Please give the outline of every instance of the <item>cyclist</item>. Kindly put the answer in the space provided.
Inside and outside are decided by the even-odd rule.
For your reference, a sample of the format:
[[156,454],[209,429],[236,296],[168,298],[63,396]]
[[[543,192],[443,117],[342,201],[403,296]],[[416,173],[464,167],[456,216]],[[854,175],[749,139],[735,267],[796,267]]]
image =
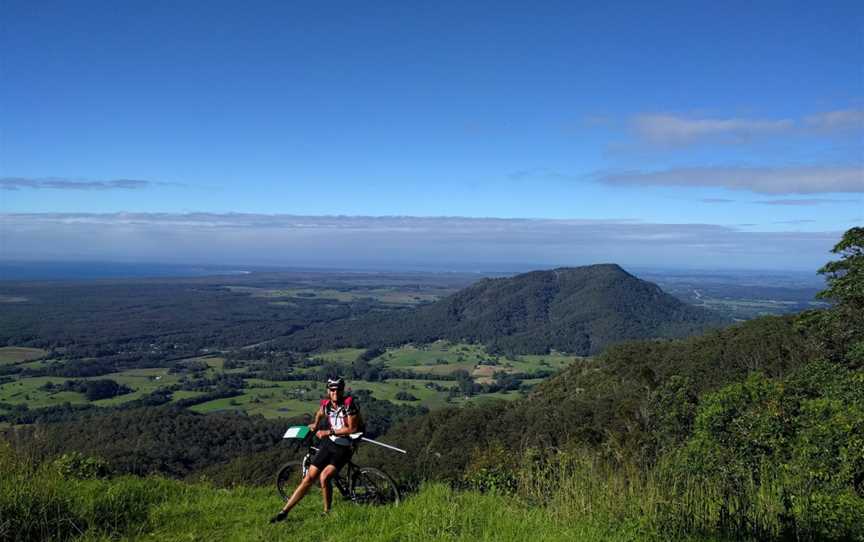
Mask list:
[[[304,478],[287,501],[281,511],[269,521],[273,523],[284,520],[288,513],[305,495],[317,479],[321,486],[323,501],[324,514],[329,513],[332,501],[332,489],[331,479],[350,459],[353,453],[352,441],[348,436],[360,430],[359,409],[351,396],[345,396],[345,380],[340,376],[327,381],[327,398],[322,400],[313,423],[309,425],[310,431],[316,431],[316,435],[322,442]],[[328,422],[328,429],[318,430],[319,424],[325,417]]]

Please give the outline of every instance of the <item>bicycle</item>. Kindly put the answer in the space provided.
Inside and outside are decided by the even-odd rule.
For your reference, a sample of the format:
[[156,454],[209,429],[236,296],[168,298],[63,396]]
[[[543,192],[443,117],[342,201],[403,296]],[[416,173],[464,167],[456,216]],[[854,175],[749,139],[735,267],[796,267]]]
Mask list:
[[[342,498],[356,504],[378,505],[391,504],[398,504],[400,500],[399,490],[394,480],[382,470],[372,467],[361,467],[349,460],[345,466],[344,475],[340,471],[331,478],[333,484],[338,490]],[[314,456],[318,452],[318,448],[312,445],[312,438],[308,436],[302,440],[309,440],[308,450],[302,459],[290,461],[282,466],[277,473],[276,480],[277,489],[282,499],[288,499],[294,489],[305,476]],[[356,450],[362,433],[351,435]]]

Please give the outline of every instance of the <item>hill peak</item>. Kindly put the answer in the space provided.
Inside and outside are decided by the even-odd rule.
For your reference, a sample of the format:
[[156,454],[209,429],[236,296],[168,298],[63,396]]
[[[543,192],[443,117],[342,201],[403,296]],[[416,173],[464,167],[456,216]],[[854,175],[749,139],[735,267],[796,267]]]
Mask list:
[[422,343],[443,339],[459,342],[482,343],[493,349],[515,354],[547,353],[551,350],[587,355],[595,354],[613,343],[635,339],[684,337],[726,323],[721,317],[703,309],[687,305],[661,290],[657,285],[635,277],[616,264],[604,264],[533,271],[505,278],[487,278],[438,301],[395,316],[376,316],[327,325],[327,333],[342,346],[395,346],[411,342]]

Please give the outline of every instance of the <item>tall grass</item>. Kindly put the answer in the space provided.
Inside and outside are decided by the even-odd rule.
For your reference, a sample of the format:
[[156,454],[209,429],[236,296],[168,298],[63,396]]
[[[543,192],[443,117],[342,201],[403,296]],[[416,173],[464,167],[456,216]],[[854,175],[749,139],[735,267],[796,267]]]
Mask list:
[[419,542],[428,540],[533,541],[596,540],[631,541],[644,539],[639,529],[612,521],[607,516],[566,514],[549,504],[532,503],[506,495],[453,490],[446,484],[429,484],[397,506],[363,507],[336,500],[333,513],[327,518],[320,517],[321,501],[315,497],[308,498],[295,508],[285,523],[269,525],[267,519],[280,508],[281,503],[273,488],[238,487],[230,489],[218,489],[203,483],[192,484],[155,477],[78,480],[62,476],[52,464],[37,465],[0,444],[0,541],[71,540],[261,540],[322,541],[354,538],[366,541]]
[[87,533],[114,537],[147,527],[148,507],[164,501],[182,491],[182,485],[165,479],[124,477],[111,480],[79,480],[61,476],[50,462],[38,465],[28,458],[14,453],[7,444],[0,442],[0,541],[27,541],[70,540]]
[[[77,479],[65,475],[51,463],[37,465],[0,444],[0,542],[48,540],[162,540],[332,541],[353,538],[371,542],[454,541],[589,541],[800,539],[816,538],[815,533],[834,533],[823,538],[850,539],[848,530],[819,530],[803,521],[789,523],[788,489],[781,478],[767,471],[745,485],[739,494],[730,495],[725,485],[680,476],[680,472],[664,465],[647,470],[631,466],[614,466],[587,452],[562,454],[551,457],[524,457],[515,479],[505,492],[455,490],[444,484],[428,484],[396,506],[362,507],[336,500],[331,516],[320,517],[321,500],[312,495],[293,510],[286,522],[271,526],[266,520],[282,505],[273,488],[242,487],[219,489],[205,483],[188,483],[156,477],[139,478]],[[797,506],[813,506],[803,500]]]
[[766,465],[754,476],[734,481],[687,474],[670,458],[650,468],[640,467],[630,464],[613,464],[590,452],[576,452],[547,457],[540,461],[525,461],[517,471],[516,495],[527,502],[542,506],[555,521],[566,524],[589,517],[600,525],[618,525],[637,533],[639,537],[663,540],[709,537],[733,540],[864,540],[864,500],[853,492],[825,495],[797,486],[793,476]]

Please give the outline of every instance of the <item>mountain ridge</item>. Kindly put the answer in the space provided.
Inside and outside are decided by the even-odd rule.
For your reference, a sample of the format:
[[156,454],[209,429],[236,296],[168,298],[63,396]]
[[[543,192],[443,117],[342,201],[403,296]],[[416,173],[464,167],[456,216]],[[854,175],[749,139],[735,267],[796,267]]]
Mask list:
[[285,338],[290,346],[303,350],[351,346],[362,347],[387,347],[414,342],[421,343],[442,339],[485,344],[492,349],[515,354],[539,354],[554,350],[582,355],[592,355],[617,342],[650,338],[680,338],[728,323],[725,319],[706,310],[688,305],[666,293],[658,285],[637,278],[616,264],[605,263],[586,266],[533,271],[505,278],[486,278],[436,302],[394,315],[372,315],[308,328]]

